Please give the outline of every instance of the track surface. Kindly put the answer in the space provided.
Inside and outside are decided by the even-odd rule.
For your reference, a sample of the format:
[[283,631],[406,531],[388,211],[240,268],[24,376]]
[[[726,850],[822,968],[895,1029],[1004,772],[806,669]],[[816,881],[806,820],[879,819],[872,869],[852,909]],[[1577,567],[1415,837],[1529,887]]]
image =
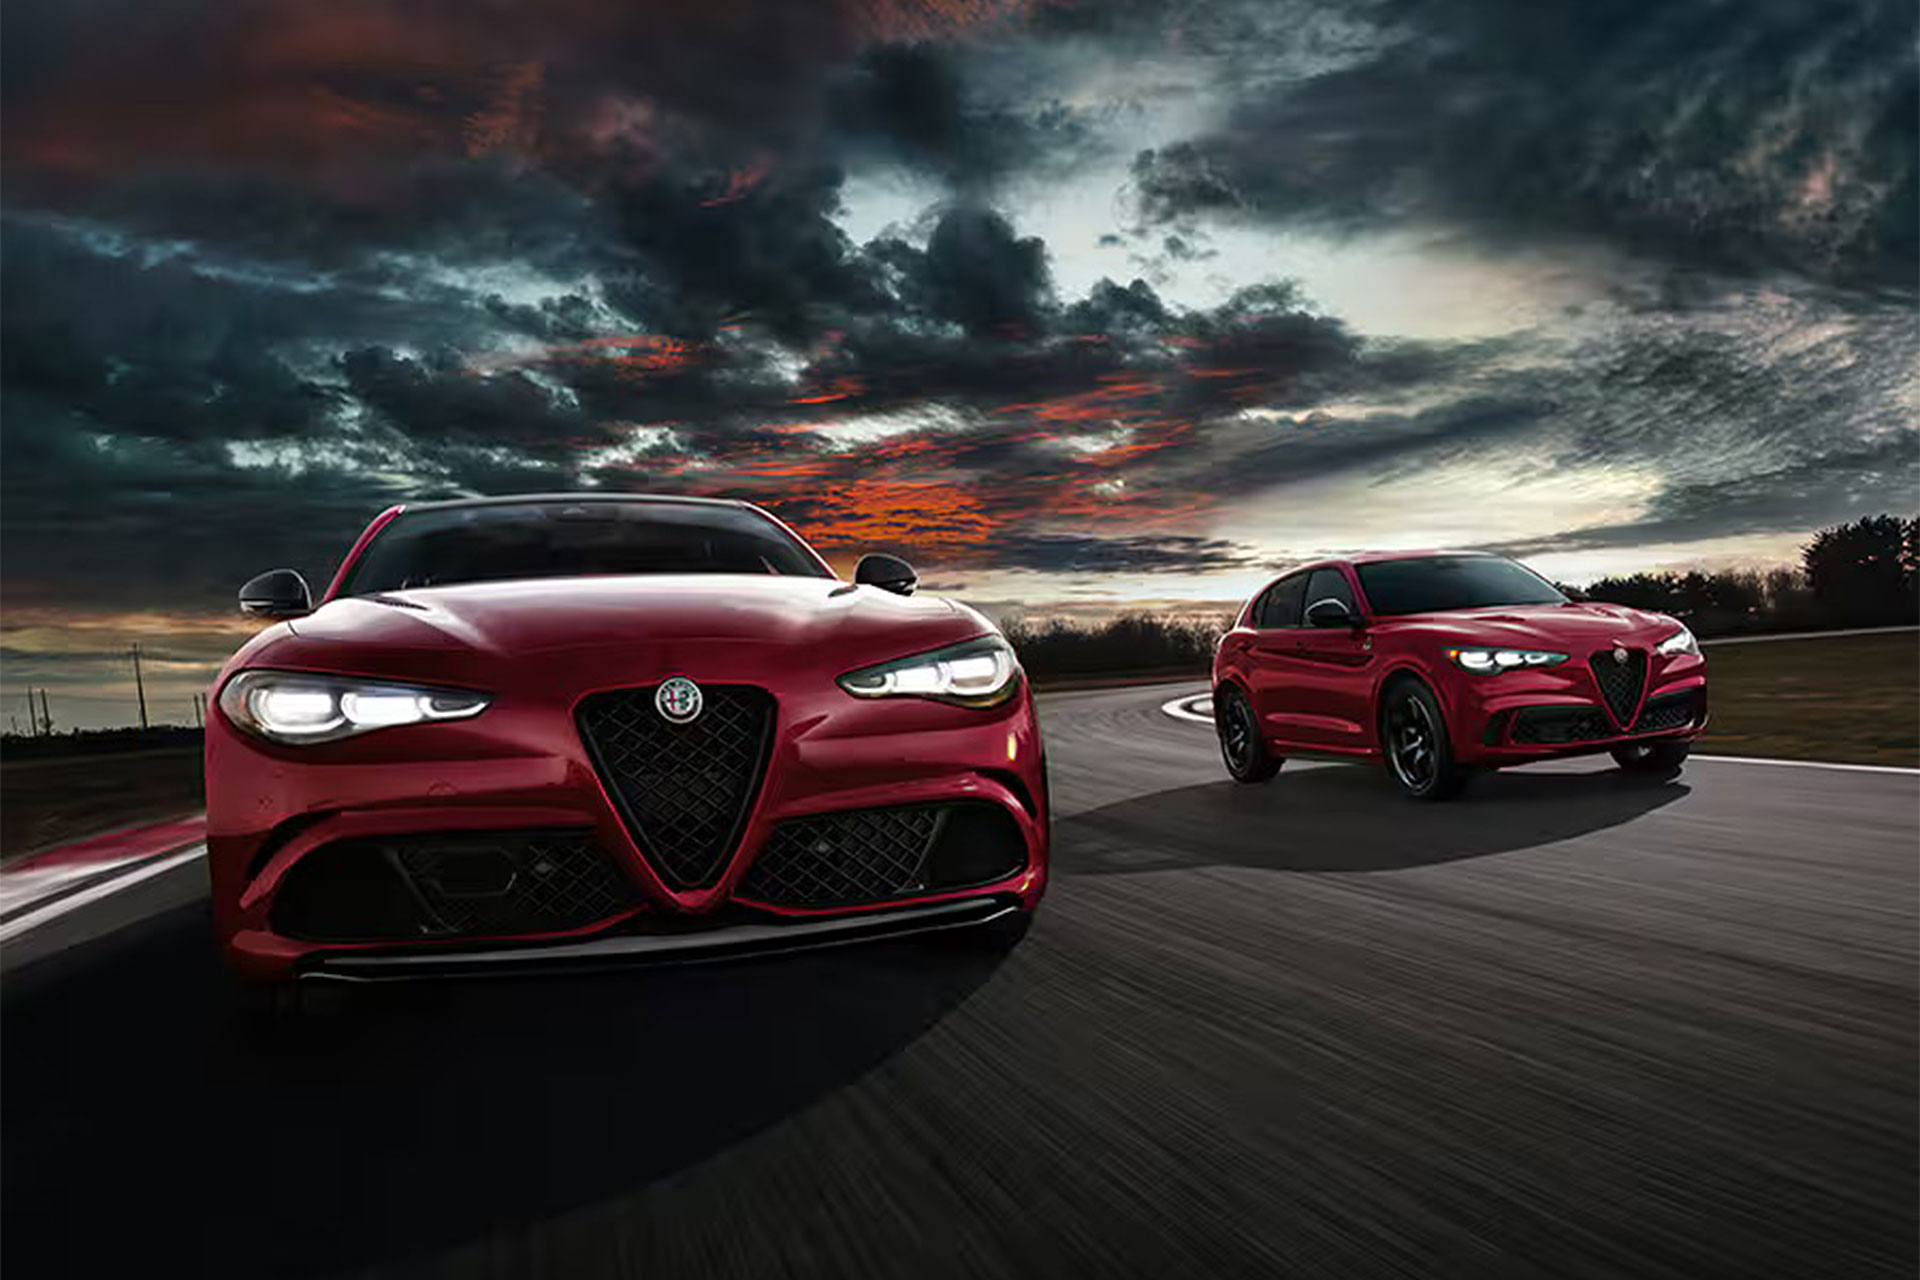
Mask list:
[[747,965],[386,995],[278,1038],[251,1036],[233,1021],[208,946],[198,864],[143,890],[158,913],[90,941],[77,912],[4,987],[4,1265],[8,1276],[988,1276],[1913,1276],[1916,1262],[1916,879],[1920,778],[1696,762],[1678,783],[1637,783],[1593,764],[1504,773],[1446,808],[1405,806],[1368,769],[1292,764],[1263,789],[1224,782],[1207,730],[1160,715],[1166,686],[1051,696],[1043,705],[1055,777],[1057,880],[1039,925],[1005,958],[898,944]]

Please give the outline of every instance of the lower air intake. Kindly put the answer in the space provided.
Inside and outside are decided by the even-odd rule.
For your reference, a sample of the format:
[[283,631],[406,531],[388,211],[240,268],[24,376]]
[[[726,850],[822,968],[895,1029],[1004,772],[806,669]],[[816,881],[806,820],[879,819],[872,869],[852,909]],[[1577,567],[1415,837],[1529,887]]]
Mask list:
[[1559,745],[1603,739],[1615,735],[1615,731],[1599,708],[1583,707],[1535,707],[1520,709],[1514,716],[1511,733],[1511,742],[1522,745]]
[[1633,729],[1637,733],[1654,732],[1684,728],[1694,724],[1699,714],[1700,697],[1691,690],[1679,693],[1663,695],[1648,700]]
[[619,916],[635,906],[635,892],[585,832],[560,830],[483,833],[339,841],[312,851],[292,867],[276,893],[270,913],[275,932],[309,941],[389,941],[413,939],[528,935],[571,931]]
[[1016,874],[1027,862],[1025,841],[1014,819],[994,805],[977,803],[845,811],[778,823],[737,892],[742,900],[776,906],[819,907],[862,905],[989,884]]

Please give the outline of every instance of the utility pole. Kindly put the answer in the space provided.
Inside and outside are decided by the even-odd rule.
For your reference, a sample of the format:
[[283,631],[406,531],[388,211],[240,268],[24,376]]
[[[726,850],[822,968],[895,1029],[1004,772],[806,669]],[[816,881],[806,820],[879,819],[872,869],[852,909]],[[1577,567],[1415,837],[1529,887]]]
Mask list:
[[204,729],[203,706],[203,693],[195,692],[193,696],[193,705],[196,729]]
[[143,732],[150,729],[141,668],[139,644],[135,643],[131,649],[131,654],[139,704],[140,725]]
[[53,724],[47,704],[47,696],[46,691],[43,686],[39,691],[41,711],[41,720],[45,736],[51,736],[53,732]]

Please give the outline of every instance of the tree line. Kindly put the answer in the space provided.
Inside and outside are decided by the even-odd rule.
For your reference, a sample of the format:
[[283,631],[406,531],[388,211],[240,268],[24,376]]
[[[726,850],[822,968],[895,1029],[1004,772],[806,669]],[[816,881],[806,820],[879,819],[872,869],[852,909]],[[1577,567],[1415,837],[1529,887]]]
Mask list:
[[1803,547],[1800,566],[1764,570],[1646,573],[1601,578],[1582,590],[1562,588],[1577,597],[1669,613],[1686,621],[1697,634],[1708,636],[1769,631],[1912,624],[1920,620],[1920,519],[1880,515],[1823,529]]

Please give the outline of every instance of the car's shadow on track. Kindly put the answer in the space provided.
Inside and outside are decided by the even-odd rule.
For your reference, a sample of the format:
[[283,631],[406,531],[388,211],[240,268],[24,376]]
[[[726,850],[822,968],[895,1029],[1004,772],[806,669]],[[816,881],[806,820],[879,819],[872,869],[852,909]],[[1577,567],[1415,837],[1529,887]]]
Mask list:
[[587,977],[374,991],[333,1014],[265,1032],[238,1017],[210,945],[204,904],[158,917],[8,980],[4,1015],[5,1269],[16,1275],[312,1275],[431,1250],[604,1200],[690,1166],[810,1106],[895,1056],[989,977],[998,955],[935,943],[895,943],[734,964]]
[[1527,848],[1617,826],[1685,796],[1689,789],[1683,782],[1608,771],[1573,774],[1504,772],[1475,778],[1466,798],[1443,804],[1420,804],[1396,796],[1375,768],[1349,766],[1306,769],[1290,766],[1268,784],[1244,785],[1225,780],[1145,795],[1055,821],[1053,855],[1056,868],[1065,873],[1106,874],[1205,865],[1226,865],[1306,872],[1368,872],[1427,865]]

